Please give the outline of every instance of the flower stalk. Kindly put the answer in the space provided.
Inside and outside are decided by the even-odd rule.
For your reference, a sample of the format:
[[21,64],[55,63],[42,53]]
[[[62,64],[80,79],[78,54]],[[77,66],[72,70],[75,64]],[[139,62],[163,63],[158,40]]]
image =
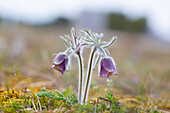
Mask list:
[[84,92],[83,99],[83,103],[85,103],[87,101],[88,95],[89,90],[91,81],[92,73],[93,68],[92,68],[94,56],[95,56],[96,48],[94,48],[91,53],[90,58],[89,56],[90,60],[88,68],[88,72],[86,80]]
[[82,90],[83,92],[83,80],[84,82],[83,77],[84,79],[83,72],[83,63],[82,58],[80,54],[81,53],[76,54],[78,55],[79,63],[79,82],[78,95],[78,102],[81,103],[82,103],[82,92],[83,94]]

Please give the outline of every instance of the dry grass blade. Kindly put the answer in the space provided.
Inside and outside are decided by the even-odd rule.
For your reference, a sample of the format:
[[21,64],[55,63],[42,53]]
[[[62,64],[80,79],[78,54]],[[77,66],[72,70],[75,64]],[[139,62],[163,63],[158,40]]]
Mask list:
[[74,111],[76,109],[72,109],[65,112],[66,113],[70,113]]
[[16,67],[14,65],[14,74],[16,78],[16,79],[22,88],[23,92],[24,92],[25,89],[20,82],[17,77],[16,72]]
[[37,97],[40,109],[40,111],[41,113],[42,109],[40,101],[38,95]]
[[36,107],[34,103],[34,100],[32,98],[32,102],[35,112],[39,112],[38,111],[36,108]]

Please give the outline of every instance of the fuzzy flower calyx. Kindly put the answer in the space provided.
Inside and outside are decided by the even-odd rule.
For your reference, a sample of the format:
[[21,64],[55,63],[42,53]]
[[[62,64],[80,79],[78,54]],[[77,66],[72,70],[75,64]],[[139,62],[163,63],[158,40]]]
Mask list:
[[65,43],[68,48],[69,48],[71,49],[67,52],[74,53],[72,54],[76,53],[77,55],[80,54],[81,50],[84,46],[87,46],[87,43],[84,43],[83,39],[82,41],[82,33],[78,33],[78,35],[73,27],[71,30],[71,35],[69,36],[70,35],[61,36],[59,37],[63,40],[64,40]]

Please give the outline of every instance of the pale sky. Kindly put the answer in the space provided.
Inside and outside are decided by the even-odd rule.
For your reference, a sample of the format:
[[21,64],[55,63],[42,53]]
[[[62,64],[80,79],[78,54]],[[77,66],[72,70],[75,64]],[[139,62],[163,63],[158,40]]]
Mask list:
[[136,18],[144,16],[146,16],[148,20],[148,23],[150,31],[154,33],[159,37],[165,38],[165,39],[170,41],[170,0],[0,0],[0,16],[3,18],[11,18],[15,20],[22,21],[29,23],[35,23],[44,22],[52,20],[58,16],[65,16],[71,19],[73,19],[79,16],[83,11],[108,12],[120,12],[128,16],[129,17]]

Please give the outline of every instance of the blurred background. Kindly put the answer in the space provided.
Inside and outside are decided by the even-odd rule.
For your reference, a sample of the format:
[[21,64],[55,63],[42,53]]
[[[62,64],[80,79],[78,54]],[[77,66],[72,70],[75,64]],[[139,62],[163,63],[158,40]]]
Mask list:
[[[99,92],[102,96],[104,91],[110,91],[121,96],[148,96],[154,98],[162,98],[167,102],[170,93],[170,12],[170,0],[164,0],[159,1],[151,0],[102,0],[54,0],[0,0],[0,88],[2,89],[8,86],[12,88],[21,88],[21,87],[14,76],[14,64],[16,67],[16,71],[18,78],[23,86],[34,89],[40,89],[44,87],[51,89],[55,89],[62,90],[67,87],[72,86],[77,90],[78,80],[78,75],[77,58],[72,58],[72,66],[71,70],[63,75],[53,70],[50,70],[54,54],[65,50],[64,42],[61,41],[59,37],[70,33],[71,27],[75,27],[78,32],[81,29],[90,28],[95,32],[104,34],[103,40],[109,41],[113,35],[119,37],[113,46],[109,48],[111,55],[115,60],[117,64],[118,76],[113,76],[107,79],[98,78],[98,67],[94,71],[91,85],[90,96],[95,98]],[[85,49],[84,59],[85,67],[87,69],[88,55],[89,49]]]

